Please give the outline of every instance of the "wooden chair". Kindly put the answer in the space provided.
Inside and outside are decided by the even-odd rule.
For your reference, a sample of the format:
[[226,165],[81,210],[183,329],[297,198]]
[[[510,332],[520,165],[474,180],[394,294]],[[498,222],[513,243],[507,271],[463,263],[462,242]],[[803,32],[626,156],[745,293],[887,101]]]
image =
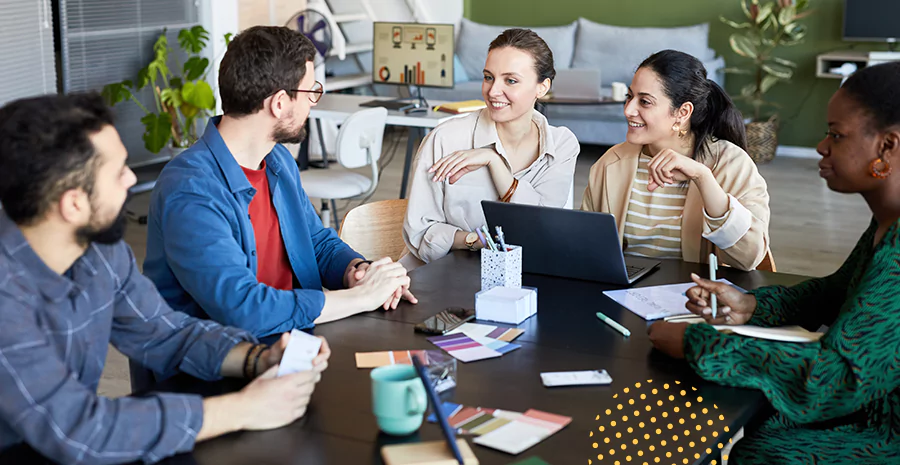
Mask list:
[[386,256],[397,262],[406,251],[406,246],[402,236],[402,229],[407,206],[407,199],[398,199],[373,202],[356,207],[347,213],[341,224],[339,234],[340,238],[358,252],[369,259],[378,259]]
[[757,270],[776,272],[776,266],[774,258],[770,248],[769,249],[761,263],[757,266]]

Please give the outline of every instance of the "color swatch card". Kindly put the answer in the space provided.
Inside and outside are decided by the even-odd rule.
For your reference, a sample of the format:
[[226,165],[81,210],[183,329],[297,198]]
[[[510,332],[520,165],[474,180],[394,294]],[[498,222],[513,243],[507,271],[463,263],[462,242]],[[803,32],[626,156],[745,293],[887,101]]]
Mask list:
[[[477,407],[464,407],[457,404],[447,402],[442,405],[442,410],[448,414],[448,423],[460,434],[470,434],[476,436],[475,443],[513,454],[517,454],[535,445],[568,425],[573,420],[568,417],[531,409],[523,413]],[[436,418],[433,414],[428,417],[428,422],[435,422]]]
[[508,423],[476,438],[473,443],[499,450],[513,455],[518,454],[542,441],[562,429],[572,421],[572,418],[531,409],[523,413],[496,410],[493,416],[510,421]]
[[398,364],[405,364],[412,365],[412,356],[417,356],[427,365],[427,358],[424,350],[408,350],[404,351],[392,351],[370,352],[357,352],[355,355],[357,368],[375,368],[383,366]]
[[455,358],[463,362],[468,362],[498,357],[513,350],[520,348],[519,345],[493,339],[489,338],[473,338],[461,333],[442,336],[434,336],[427,339],[448,353]]
[[312,361],[317,356],[323,340],[304,332],[293,328],[290,334],[290,338],[282,356],[277,373],[278,377],[293,373],[312,370],[313,366]]
[[465,323],[447,334],[456,334],[461,333],[471,337],[485,337],[495,339],[506,342],[511,342],[525,332],[524,330],[515,328],[505,328],[492,325],[488,325],[475,323]]
[[[687,290],[695,286],[695,283],[677,284],[625,289],[619,290],[604,291],[603,294],[612,299],[632,312],[646,320],[652,320],[691,313],[684,307],[688,300],[685,294]],[[718,281],[728,284],[743,292],[744,290],[725,279],[719,279]]]

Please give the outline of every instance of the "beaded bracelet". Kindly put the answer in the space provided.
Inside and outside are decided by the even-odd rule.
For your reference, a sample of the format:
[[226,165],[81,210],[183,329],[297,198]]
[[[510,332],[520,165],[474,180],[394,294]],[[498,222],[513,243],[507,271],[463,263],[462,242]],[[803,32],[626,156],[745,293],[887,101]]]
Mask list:
[[248,379],[253,378],[251,370],[251,358],[253,355],[254,351],[261,350],[267,345],[263,344],[255,344],[249,348],[245,356],[245,359],[243,365],[243,373],[244,377]]

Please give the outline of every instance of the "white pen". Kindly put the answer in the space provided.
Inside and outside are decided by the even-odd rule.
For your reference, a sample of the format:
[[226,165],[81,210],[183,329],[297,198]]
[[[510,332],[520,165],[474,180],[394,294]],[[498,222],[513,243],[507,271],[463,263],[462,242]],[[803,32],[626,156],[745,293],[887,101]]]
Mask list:
[[[716,281],[716,272],[718,268],[717,261],[717,256],[712,252],[709,257],[709,270],[710,280],[714,282]],[[714,320],[717,316],[717,298],[716,294],[711,292],[710,298],[711,304],[712,316]]]
[[501,226],[497,225],[499,226],[495,226],[495,229],[497,233],[498,242],[500,243],[502,252],[506,252],[507,250],[507,244],[506,246],[504,235]]

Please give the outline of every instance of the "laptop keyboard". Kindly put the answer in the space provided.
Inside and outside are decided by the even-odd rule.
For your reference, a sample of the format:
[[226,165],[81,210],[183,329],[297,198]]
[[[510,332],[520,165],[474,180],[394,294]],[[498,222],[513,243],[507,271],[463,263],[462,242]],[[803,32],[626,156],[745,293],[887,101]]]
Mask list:
[[630,278],[634,278],[638,273],[642,272],[645,268],[646,267],[627,265],[626,263],[626,272],[628,277]]

